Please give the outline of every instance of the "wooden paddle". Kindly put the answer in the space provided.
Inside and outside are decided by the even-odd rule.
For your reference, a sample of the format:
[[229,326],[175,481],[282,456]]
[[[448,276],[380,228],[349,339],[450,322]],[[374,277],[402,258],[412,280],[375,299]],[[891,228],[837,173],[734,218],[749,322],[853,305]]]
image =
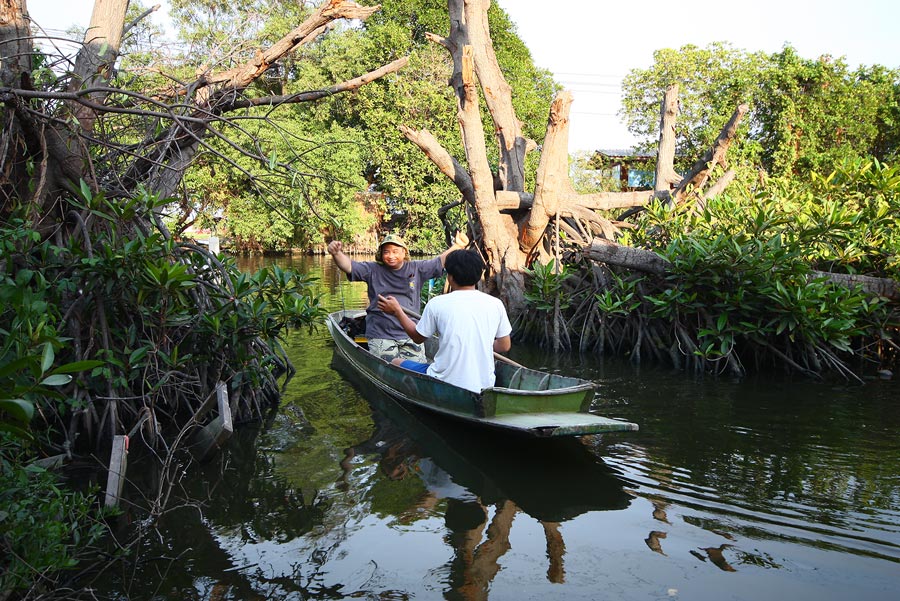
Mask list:
[[[494,358],[501,361],[509,364],[513,366],[521,368],[525,368],[526,367],[496,352],[493,353]],[[421,319],[421,314],[418,313],[410,309],[401,306],[402,310],[409,316],[416,319]]]

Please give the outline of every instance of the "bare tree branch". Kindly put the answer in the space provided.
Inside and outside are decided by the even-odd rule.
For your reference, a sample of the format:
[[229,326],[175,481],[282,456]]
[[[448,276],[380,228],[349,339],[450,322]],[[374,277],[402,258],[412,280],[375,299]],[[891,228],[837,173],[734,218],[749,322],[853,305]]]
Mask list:
[[473,206],[475,202],[474,188],[471,178],[462,165],[444,149],[434,136],[425,129],[417,132],[405,126],[400,126],[401,133],[410,141],[417,145],[438,168],[441,172],[453,181],[462,194],[465,201]]
[[368,7],[346,0],[329,0],[324,3],[303,23],[267,49],[258,52],[256,57],[243,65],[220,73],[212,74],[204,78],[205,85],[226,84],[227,88],[239,89],[245,87],[255,80],[275,63],[297,47],[314,39],[311,34],[320,30],[333,21],[340,19],[357,19],[364,20],[380,9],[380,5]]
[[125,26],[122,33],[123,37],[132,29],[136,26],[144,19],[151,14],[157,11],[161,8],[161,4],[156,4],[146,10],[129,24]]
[[[492,44],[487,16],[488,3],[478,2],[464,2],[464,13],[467,26],[468,42],[472,47],[476,73],[484,95],[485,102],[494,124],[500,152],[498,175],[503,189],[513,191],[524,191],[525,156],[526,150],[529,146],[528,141],[522,137],[521,123],[516,116],[512,103],[512,90],[502,73]],[[455,12],[453,6],[455,0],[451,0],[451,13]]]
[[319,90],[309,91],[286,95],[237,100],[227,107],[223,107],[222,112],[258,106],[277,106],[286,104],[313,101],[340,93],[357,89],[363,85],[392,73],[397,72],[408,64],[408,57],[402,57],[380,68],[359,77]]
[[726,167],[725,156],[736,134],[738,126],[749,108],[748,104],[740,104],[723,128],[715,141],[703,156],[693,166],[691,170],[678,185],[674,194],[676,204],[684,201],[689,187],[698,190],[705,184],[713,167],[719,165]]

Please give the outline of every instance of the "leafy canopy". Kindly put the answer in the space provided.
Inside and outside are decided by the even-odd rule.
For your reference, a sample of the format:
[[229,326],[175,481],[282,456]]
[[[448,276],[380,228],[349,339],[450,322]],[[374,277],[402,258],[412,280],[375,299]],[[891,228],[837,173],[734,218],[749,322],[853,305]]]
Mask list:
[[635,69],[625,78],[622,115],[629,122],[629,130],[642,140],[647,149],[658,140],[661,95],[668,85],[678,84],[680,105],[676,134],[678,154],[690,160],[706,151],[739,103],[749,103],[750,111],[730,152],[731,159],[761,167],[771,175],[829,173],[847,159],[871,157],[883,162],[895,161],[900,153],[900,72],[877,65],[850,70],[845,60],[825,55],[816,59],[802,59],[790,45],[771,55],[735,49],[720,41],[703,48],[687,44],[678,49],[661,49],[654,52],[654,63],[649,69]]

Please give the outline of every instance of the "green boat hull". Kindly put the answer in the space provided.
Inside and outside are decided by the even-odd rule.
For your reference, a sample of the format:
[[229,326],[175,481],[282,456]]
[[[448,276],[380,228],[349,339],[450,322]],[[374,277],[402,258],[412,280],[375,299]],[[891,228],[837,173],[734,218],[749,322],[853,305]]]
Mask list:
[[360,312],[340,311],[329,315],[327,325],[335,344],[335,349],[358,374],[386,393],[402,401],[452,417],[484,426],[536,436],[573,436],[618,431],[636,431],[637,424],[588,413],[594,395],[595,384],[587,380],[543,372],[509,364],[498,360],[495,365],[496,385],[477,394],[426,375],[400,368],[370,353],[347,334],[340,325],[343,317],[357,317]]

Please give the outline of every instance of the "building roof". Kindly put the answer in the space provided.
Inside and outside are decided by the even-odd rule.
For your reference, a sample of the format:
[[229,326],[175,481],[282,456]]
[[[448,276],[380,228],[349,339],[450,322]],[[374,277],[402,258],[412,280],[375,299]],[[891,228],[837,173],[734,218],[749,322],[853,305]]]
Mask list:
[[599,149],[595,152],[609,158],[655,158],[656,154],[655,152],[638,152],[631,148],[620,148],[616,149]]

